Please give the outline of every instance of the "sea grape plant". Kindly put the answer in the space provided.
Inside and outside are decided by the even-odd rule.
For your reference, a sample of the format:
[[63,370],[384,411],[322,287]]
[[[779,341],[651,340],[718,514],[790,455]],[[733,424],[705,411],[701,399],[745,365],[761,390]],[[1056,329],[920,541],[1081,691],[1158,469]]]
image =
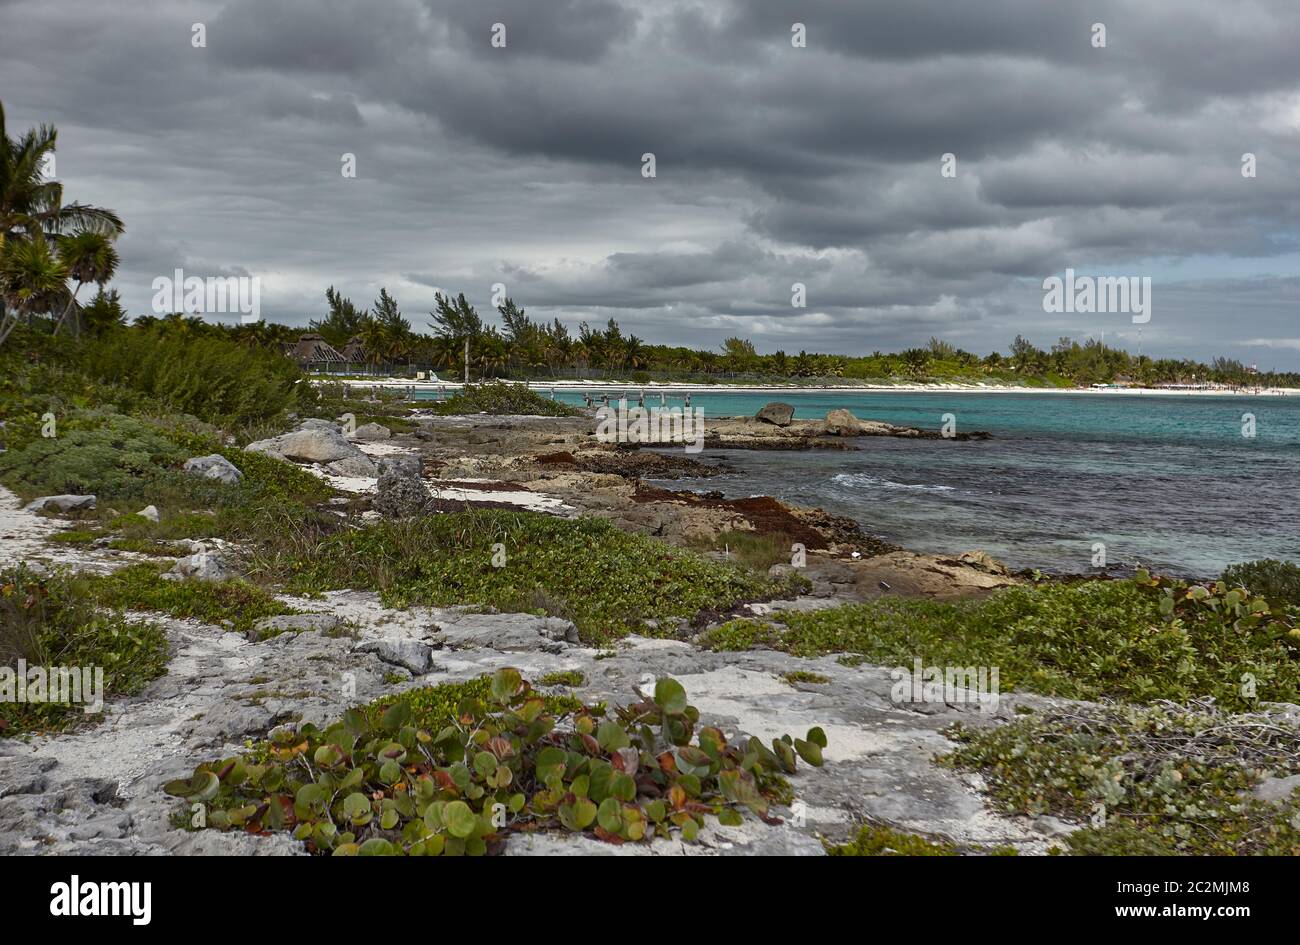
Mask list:
[[676,680],[659,678],[653,696],[609,712],[603,704],[555,714],[516,669],[504,668],[491,675],[487,698],[470,695],[459,702],[454,715],[439,731],[414,725],[409,701],[347,710],[339,722],[322,729],[313,724],[280,726],[251,754],[198,765],[191,778],[169,782],[163,789],[203,813],[203,827],[264,833],[288,829],[314,853],[341,855],[481,855],[497,849],[510,832],[551,829],[590,834],[615,845],[677,834],[685,841],[694,841],[708,814],[727,826],[741,823],[746,810],[770,824],[782,822],[771,811],[771,803],[791,800],[786,774],[795,773],[798,758],[820,767],[826,738],[820,727],[808,731],[806,739],[775,738],[769,748],[756,738],[732,743],[717,727],[699,726],[699,715]]

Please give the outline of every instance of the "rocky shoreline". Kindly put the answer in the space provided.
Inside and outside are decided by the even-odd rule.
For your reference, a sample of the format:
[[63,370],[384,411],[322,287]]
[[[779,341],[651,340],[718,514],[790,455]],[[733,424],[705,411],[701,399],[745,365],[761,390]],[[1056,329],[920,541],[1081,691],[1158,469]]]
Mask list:
[[[693,642],[700,632],[730,617],[809,610],[891,594],[942,599],[984,594],[1019,581],[981,552],[945,557],[907,552],[868,536],[853,521],[763,497],[733,500],[650,485],[642,477],[698,476],[718,468],[696,460],[596,442],[592,418],[414,416],[413,432],[397,435],[384,428],[352,431],[333,420],[315,419],[247,449],[295,462],[341,490],[326,506],[345,522],[482,507],[532,509],[563,517],[596,516],[630,531],[686,547],[703,547],[727,534],[747,532],[802,544],[807,563],[773,565],[772,574],[798,573],[810,583],[807,594],[707,614],[660,639],[632,635],[603,650],[580,645],[572,623],[560,618],[459,608],[386,608],[372,592],[330,591],[314,598],[280,598],[303,614],[244,637],[193,619],[161,619],[172,653],[168,671],[138,695],[112,701],[99,723],[63,735],[0,740],[0,853],[189,854],[300,854],[303,847],[288,837],[179,828],[176,801],[160,792],[161,784],[188,774],[197,759],[227,756],[286,720],[325,722],[353,704],[402,688],[468,679],[510,665],[530,676],[577,670],[583,681],[572,693],[585,701],[620,702],[650,677],[671,676],[682,683],[705,717],[728,733],[771,736],[820,725],[829,737],[825,766],[792,777],[798,805],[778,828],[749,820],[737,828],[711,823],[695,845],[666,840],[614,847],[580,836],[541,833],[510,842],[506,853],[821,854],[821,837],[843,840],[864,820],[943,837],[976,851],[1009,845],[1025,853],[1044,853],[1051,837],[1069,829],[1052,818],[1007,817],[991,812],[975,777],[936,767],[931,759],[949,744],[941,732],[956,720],[978,725],[1013,716],[1018,707],[1062,704],[1033,695],[1006,697],[991,716],[966,703],[900,707],[891,701],[889,669],[771,651],[711,652]],[[0,494],[1,564],[42,561],[101,574],[140,558],[104,547],[56,548],[47,542],[63,523],[37,514],[4,489]],[[845,435],[818,425],[736,421],[717,435],[770,443]],[[206,456],[193,475],[229,476],[223,465]],[[790,682],[814,671],[819,685]],[[223,553],[203,550],[205,565]]]

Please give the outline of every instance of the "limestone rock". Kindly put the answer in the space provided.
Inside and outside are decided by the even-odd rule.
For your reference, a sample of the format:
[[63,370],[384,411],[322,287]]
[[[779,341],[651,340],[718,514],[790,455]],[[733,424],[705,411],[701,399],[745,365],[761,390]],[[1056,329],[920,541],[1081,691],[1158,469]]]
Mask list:
[[256,622],[251,630],[245,636],[256,642],[272,638],[286,632],[297,633],[307,631],[328,632],[336,629],[342,625],[342,619],[332,614],[315,613],[311,614],[284,615],[268,617]]
[[844,408],[838,408],[829,411],[826,418],[827,432],[832,435],[843,436],[854,436],[861,435],[863,428],[862,422],[850,411]]
[[353,434],[354,439],[366,441],[385,440],[390,438],[392,434],[390,429],[378,423],[368,423],[361,426],[357,427]]
[[216,582],[232,579],[238,575],[220,555],[212,552],[201,551],[195,554],[178,559],[172,569],[162,575],[163,580],[183,580],[187,579]]
[[772,402],[761,408],[755,415],[755,419],[779,426],[788,426],[792,421],[795,409],[792,405],[780,402]]
[[351,457],[365,456],[360,450],[336,430],[313,427],[295,431],[252,443],[245,447],[246,451],[257,452],[296,462],[326,464]]
[[140,510],[136,514],[153,522],[158,522],[160,517],[159,511],[155,506],[151,504]]
[[378,468],[371,458],[362,455],[357,456],[351,456],[329,463],[325,468],[333,475],[349,477],[375,477],[378,472]]
[[35,499],[24,507],[24,511],[56,511],[65,513],[75,511],[83,511],[94,510],[96,506],[96,496],[92,495],[65,495],[44,496]]
[[417,675],[422,675],[428,672],[432,666],[432,647],[420,641],[402,638],[393,638],[368,641],[357,646],[353,652],[372,653],[384,662],[404,668]]
[[555,653],[579,642],[577,630],[571,621],[555,617],[541,617],[524,614],[464,614],[449,620],[441,621],[434,639],[440,644],[457,649],[488,648],[504,652],[537,651]]
[[183,471],[191,474],[213,479],[229,484],[236,484],[242,480],[242,472],[221,454],[210,454],[210,455],[188,459],[183,465]]
[[400,471],[381,472],[377,485],[373,508],[385,517],[400,518],[415,516],[423,513],[431,501],[431,495],[421,479],[417,476]]

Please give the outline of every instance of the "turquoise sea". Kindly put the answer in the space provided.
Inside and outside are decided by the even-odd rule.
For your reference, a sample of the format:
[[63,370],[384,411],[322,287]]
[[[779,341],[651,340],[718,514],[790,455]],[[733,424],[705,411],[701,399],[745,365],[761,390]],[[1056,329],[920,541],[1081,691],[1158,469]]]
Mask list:
[[[764,494],[854,517],[870,532],[915,550],[953,552],[982,547],[1011,565],[1061,572],[1091,571],[1094,543],[1104,543],[1111,566],[1143,564],[1182,575],[1213,576],[1231,562],[1270,557],[1300,561],[1300,396],[1200,396],[819,391],[809,393],[694,393],[691,402],[708,416],[748,415],[775,398],[795,405],[797,418],[822,418],[830,408],[846,407],[860,417],[938,430],[946,413],[953,413],[958,431],[984,430],[994,434],[987,442],[861,438],[856,452],[707,451],[702,458],[722,460],[737,472],[721,478],[678,481],[675,487],[721,491],[730,496]],[[1243,414],[1254,415],[1255,436],[1243,436]],[[580,404],[580,394],[558,393],[560,399]],[[646,406],[658,406],[659,396],[647,391]]]

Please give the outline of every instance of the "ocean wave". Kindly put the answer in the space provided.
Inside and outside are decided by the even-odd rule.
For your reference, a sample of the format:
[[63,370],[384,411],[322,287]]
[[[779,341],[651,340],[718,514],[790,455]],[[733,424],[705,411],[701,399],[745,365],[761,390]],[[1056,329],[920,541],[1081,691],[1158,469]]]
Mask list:
[[915,484],[901,483],[861,473],[841,473],[832,477],[832,482],[856,488],[879,488],[926,492],[946,492],[957,491],[956,487],[943,485]]

